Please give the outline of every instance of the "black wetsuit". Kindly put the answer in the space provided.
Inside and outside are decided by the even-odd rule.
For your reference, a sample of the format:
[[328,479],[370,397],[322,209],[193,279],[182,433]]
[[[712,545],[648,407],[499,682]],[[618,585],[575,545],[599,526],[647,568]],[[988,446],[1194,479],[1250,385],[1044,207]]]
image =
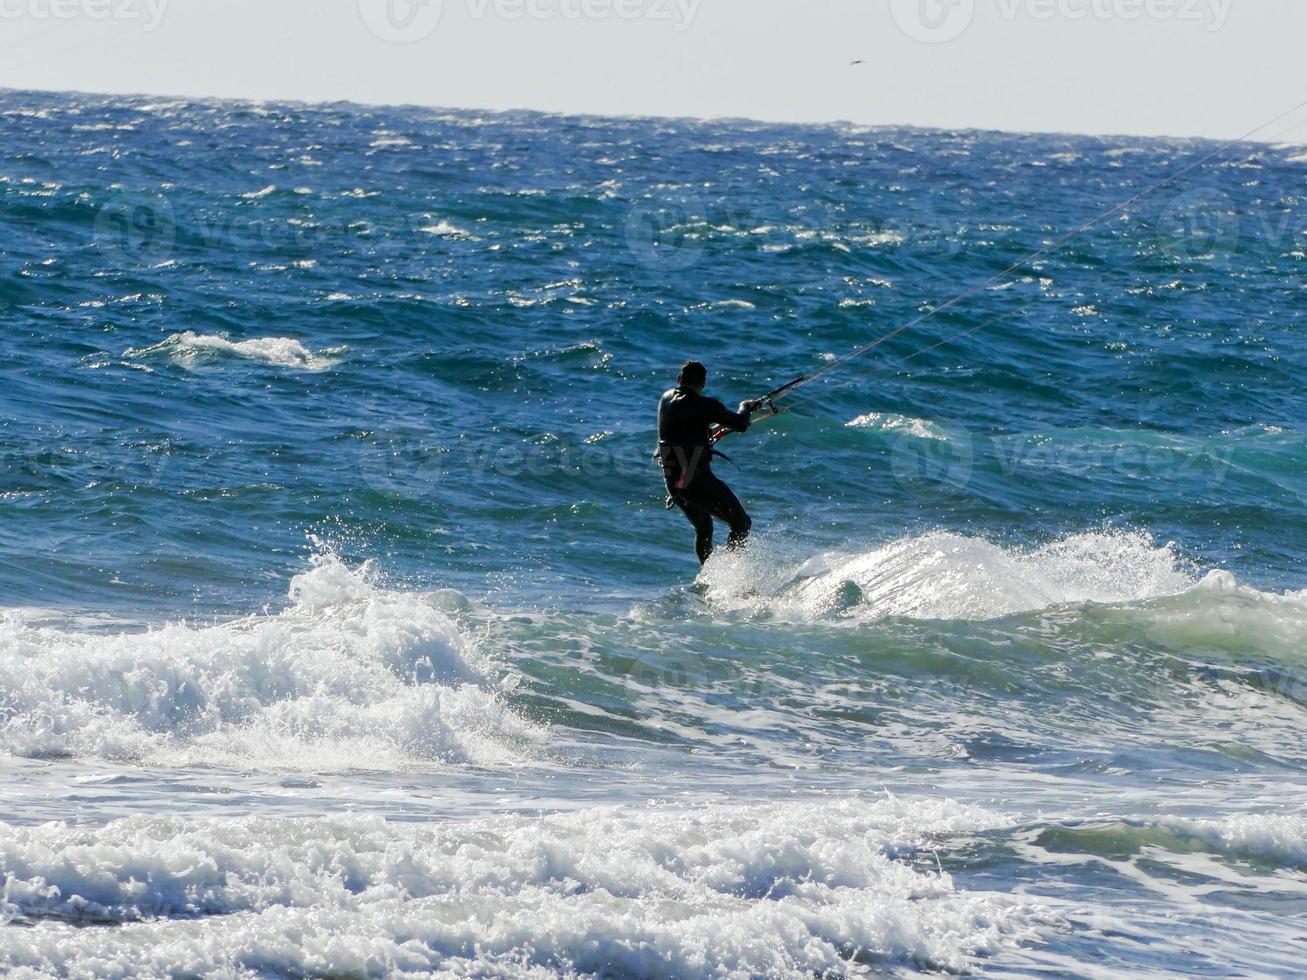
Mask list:
[[701,563],[706,562],[713,551],[713,518],[727,522],[731,529],[727,547],[738,547],[746,541],[751,527],[751,520],[732,490],[711,471],[712,455],[711,426],[719,425],[736,432],[745,432],[750,426],[750,415],[730,411],[722,402],[679,387],[663,394],[658,413],[659,455],[671,501],[686,515],[696,532],[695,550]]

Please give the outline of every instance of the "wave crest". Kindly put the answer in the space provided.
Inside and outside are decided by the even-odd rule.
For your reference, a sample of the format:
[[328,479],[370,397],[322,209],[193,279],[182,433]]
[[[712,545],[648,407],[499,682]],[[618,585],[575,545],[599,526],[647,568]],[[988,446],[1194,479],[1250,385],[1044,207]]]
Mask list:
[[332,355],[341,353],[341,348],[314,352],[297,339],[285,337],[254,338],[242,341],[232,341],[220,335],[207,335],[185,331],[171,335],[163,341],[148,348],[127,350],[125,357],[137,357],[155,353],[164,353],[185,366],[191,366],[206,356],[223,355],[258,361],[272,365],[317,372],[328,369],[338,362]]
[[1178,593],[1194,586],[1194,578],[1182,568],[1172,545],[1158,546],[1148,533],[1099,532],[1075,535],[1035,549],[1005,548],[985,540],[940,531],[902,539],[862,554],[819,556],[796,568],[774,571],[763,552],[719,556],[702,572],[712,601],[745,611],[814,620],[837,618],[863,620],[901,617],[932,620],[989,620],[1066,604],[1133,602]]
[[440,607],[440,596],[384,590],[371,582],[366,569],[352,570],[328,554],[291,584],[292,603],[285,611],[207,627],[174,624],[139,633],[102,634],[34,625],[20,610],[0,617],[0,749],[15,755],[92,757],[179,765],[216,764],[327,771],[367,768],[393,770],[434,763],[513,764],[540,742],[541,732],[505,707],[486,663]]
[[[1307,634],[1307,591],[1273,594],[1239,583],[1230,572],[1213,571],[1189,591],[1152,601],[1136,608],[1096,610],[1094,623],[1123,628],[1167,650],[1206,654],[1225,652],[1238,656],[1251,651],[1270,655],[1291,666],[1302,665],[1303,636]],[[1275,688],[1297,700],[1307,699],[1307,686],[1291,676],[1269,676],[1250,679],[1259,686]]]
[[947,442],[950,438],[946,430],[933,421],[889,413],[868,413],[860,416],[846,423],[846,428],[857,428],[927,440]]
[[[149,963],[158,973],[237,971],[418,975],[441,969],[462,975],[528,975],[527,967],[580,974],[686,977],[843,975],[854,962],[891,960],[962,972],[976,956],[1013,948],[1049,915],[1020,897],[962,890],[927,857],[917,866],[912,855],[946,846],[947,837],[1009,827],[1007,818],[945,800],[908,801],[890,798],[742,806],[604,808],[551,816],[515,815],[417,827],[390,824],[377,818],[189,820],[135,817],[95,828],[50,824],[34,828],[6,827],[0,837],[0,870],[8,876],[0,916],[37,924],[15,934],[0,962],[75,973],[87,963]],[[49,918],[133,923],[130,929],[58,931],[41,926]]]

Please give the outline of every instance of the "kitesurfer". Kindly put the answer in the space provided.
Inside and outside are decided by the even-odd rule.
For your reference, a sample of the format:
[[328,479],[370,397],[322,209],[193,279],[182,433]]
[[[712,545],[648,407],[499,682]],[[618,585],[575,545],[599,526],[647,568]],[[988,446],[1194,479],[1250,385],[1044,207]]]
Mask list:
[[695,550],[701,564],[706,563],[713,551],[714,518],[729,525],[728,549],[744,546],[751,528],[751,519],[732,490],[712,472],[711,462],[714,455],[714,433],[720,430],[743,433],[749,429],[752,414],[762,407],[762,401],[745,401],[734,413],[720,401],[703,395],[707,382],[707,368],[699,361],[688,361],[680,371],[677,386],[662,395],[658,415],[659,461],[662,466],[669,496],[668,507],[679,507],[695,529]]

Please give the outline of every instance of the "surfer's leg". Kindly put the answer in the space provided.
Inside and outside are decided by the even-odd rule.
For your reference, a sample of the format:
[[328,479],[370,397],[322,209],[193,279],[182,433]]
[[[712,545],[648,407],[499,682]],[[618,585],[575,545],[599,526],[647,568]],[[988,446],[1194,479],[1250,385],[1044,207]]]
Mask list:
[[703,489],[706,497],[705,502],[713,516],[729,525],[731,530],[727,547],[732,550],[743,547],[746,543],[751,530],[752,522],[744,507],[729,486],[714,475],[710,474]]
[[713,551],[713,520],[711,511],[694,500],[688,498],[683,494],[677,494],[674,498],[677,505],[695,529],[695,551],[701,565],[707,562]]

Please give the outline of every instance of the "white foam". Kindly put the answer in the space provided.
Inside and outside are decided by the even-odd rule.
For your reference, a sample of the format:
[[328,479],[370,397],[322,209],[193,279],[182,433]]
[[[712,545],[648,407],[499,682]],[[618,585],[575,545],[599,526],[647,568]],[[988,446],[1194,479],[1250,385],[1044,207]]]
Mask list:
[[948,441],[948,435],[941,427],[931,421],[889,413],[870,413],[855,418],[845,425],[849,428],[861,428],[907,436],[920,439],[940,441]]
[[531,756],[543,733],[504,707],[488,666],[440,607],[449,603],[438,596],[386,590],[327,555],[291,583],[292,604],[285,611],[207,627],[170,625],[143,632],[94,632],[49,626],[14,610],[0,615],[0,751],[27,757],[76,756],[177,765],[215,764],[324,771],[356,769],[396,770],[438,764],[510,765]]
[[421,232],[435,236],[470,236],[471,233],[443,219],[433,225],[427,225],[420,228]]
[[[1,917],[32,922],[31,928],[9,930],[0,965],[70,975],[282,974],[418,976],[438,970],[461,976],[554,976],[564,973],[675,977],[804,977],[850,973],[849,955],[962,972],[978,957],[1013,948],[1051,918],[1044,909],[1011,895],[962,891],[930,862],[900,859],[950,845],[949,836],[1011,826],[1003,817],[943,800],[910,801],[892,798],[742,806],[605,808],[552,816],[509,816],[433,825],[389,824],[377,818],[188,820],[135,817],[97,828],[53,823],[38,827],[5,827],[0,835]],[[126,923],[114,929],[74,929],[58,918]]]
[[1164,818],[1160,824],[1176,833],[1198,837],[1210,847],[1228,854],[1271,861],[1278,864],[1307,865],[1307,817],[1294,814],[1242,814],[1217,820],[1174,817]]
[[755,595],[760,567],[769,563],[762,551],[715,556],[702,574],[712,600],[749,611],[803,619],[848,618],[857,621],[895,617],[935,620],[988,620],[1065,604],[1129,602],[1177,593],[1192,587],[1194,579],[1180,567],[1172,546],[1159,547],[1147,533],[1090,533],[1071,536],[1037,549],[1004,548],[984,540],[941,531],[903,539],[858,555],[826,555],[784,572],[767,593]]
[[1303,636],[1307,636],[1307,592],[1267,593],[1239,583],[1232,574],[1224,571],[1210,572],[1194,589],[1180,595],[1148,603],[1142,607],[1114,612],[1113,616],[1141,629],[1149,641],[1173,650],[1223,650],[1238,654],[1254,651],[1275,656],[1295,665],[1304,662]]
[[338,353],[340,348],[333,352],[314,352],[297,339],[284,337],[257,338],[234,342],[217,335],[202,335],[188,330],[170,336],[161,343],[145,349],[127,351],[126,356],[135,357],[161,351],[168,353],[180,363],[187,365],[195,364],[202,356],[221,354],[265,362],[272,365],[321,372],[337,363],[330,353]]

